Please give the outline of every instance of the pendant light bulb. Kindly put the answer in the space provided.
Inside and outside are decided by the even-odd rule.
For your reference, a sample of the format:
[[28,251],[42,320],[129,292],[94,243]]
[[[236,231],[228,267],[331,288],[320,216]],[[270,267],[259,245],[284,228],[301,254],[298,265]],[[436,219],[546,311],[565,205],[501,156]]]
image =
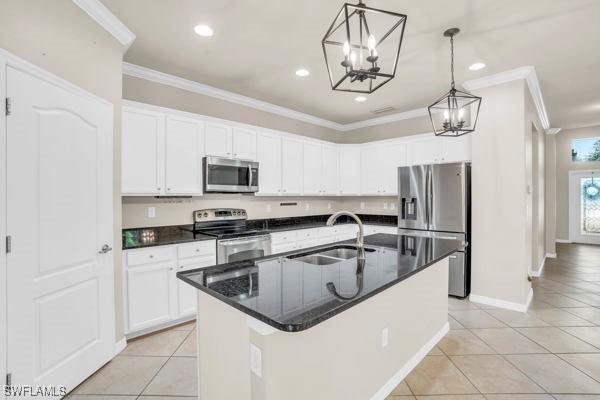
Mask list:
[[446,110],[444,112],[444,119],[445,121],[449,121],[449,112],[450,111]]
[[350,57],[351,65],[353,69],[354,69],[356,65],[356,61],[357,57],[355,52],[351,52]]
[[347,40],[343,45],[343,53],[345,57],[348,57],[350,53],[350,46]]
[[460,122],[464,121],[464,109],[462,108],[460,108],[458,112],[458,121],[460,121]]
[[367,45],[368,43],[368,48],[370,51],[374,51],[376,46],[376,41],[375,37],[371,34],[370,33],[368,40]]

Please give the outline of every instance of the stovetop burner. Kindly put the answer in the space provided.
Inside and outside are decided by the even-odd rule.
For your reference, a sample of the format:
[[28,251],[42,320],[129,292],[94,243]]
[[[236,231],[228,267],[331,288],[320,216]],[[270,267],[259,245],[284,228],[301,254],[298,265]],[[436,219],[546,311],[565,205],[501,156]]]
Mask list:
[[194,232],[203,234],[213,236],[219,239],[228,239],[242,237],[265,235],[269,233],[267,231],[250,228],[246,226],[247,215],[245,210],[241,209],[222,209],[208,209],[198,210],[194,212]]

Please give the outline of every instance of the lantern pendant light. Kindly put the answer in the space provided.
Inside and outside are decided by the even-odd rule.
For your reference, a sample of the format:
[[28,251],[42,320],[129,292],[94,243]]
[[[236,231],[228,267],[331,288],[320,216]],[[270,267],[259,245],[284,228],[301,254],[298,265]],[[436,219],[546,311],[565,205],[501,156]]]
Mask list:
[[454,71],[454,37],[461,31],[457,28],[452,28],[444,31],[444,36],[450,38],[451,58],[451,86],[450,91],[445,94],[434,103],[428,107],[428,110],[435,136],[444,136],[457,137],[474,131],[477,121],[481,100],[481,98],[459,90],[455,88]]
[[373,8],[365,5],[361,0],[356,4],[344,3],[322,40],[322,46],[331,84],[333,90],[363,93],[371,93],[394,78],[403,37],[407,15]]

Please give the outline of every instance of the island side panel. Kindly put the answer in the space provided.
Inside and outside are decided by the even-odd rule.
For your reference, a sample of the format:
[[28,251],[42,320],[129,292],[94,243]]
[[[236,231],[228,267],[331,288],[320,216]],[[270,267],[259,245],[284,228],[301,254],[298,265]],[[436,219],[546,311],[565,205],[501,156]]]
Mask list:
[[[448,291],[448,260],[445,259],[390,288],[322,323],[305,331],[294,333],[277,332],[267,337],[251,332],[251,341],[262,350],[262,378],[252,375],[253,400],[329,400],[333,399],[356,400],[371,400],[395,375],[399,382],[410,370],[406,364],[417,354],[424,356],[429,352],[425,347],[435,336],[447,329]],[[389,343],[382,349],[382,329],[389,328]],[[403,376],[396,375],[406,366]]]

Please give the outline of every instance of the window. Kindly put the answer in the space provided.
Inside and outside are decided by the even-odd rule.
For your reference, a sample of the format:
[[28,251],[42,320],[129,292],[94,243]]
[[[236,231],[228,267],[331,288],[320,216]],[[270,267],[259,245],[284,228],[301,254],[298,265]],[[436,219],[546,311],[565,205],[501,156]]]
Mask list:
[[572,140],[572,162],[581,162],[600,161],[600,137],[577,139]]

